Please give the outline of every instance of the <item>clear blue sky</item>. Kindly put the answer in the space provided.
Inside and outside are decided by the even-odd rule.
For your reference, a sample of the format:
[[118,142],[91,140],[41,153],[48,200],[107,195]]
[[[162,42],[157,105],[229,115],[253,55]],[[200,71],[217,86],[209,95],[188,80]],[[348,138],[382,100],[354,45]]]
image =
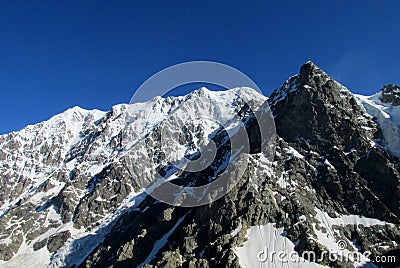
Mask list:
[[371,95],[386,83],[400,83],[400,0],[370,1],[224,1],[160,1],[3,1],[0,10],[0,123],[0,134],[20,129],[26,125],[39,122],[76,105],[89,109],[96,108],[107,111],[114,104],[129,102],[134,90],[151,75],[170,65],[193,60],[208,60],[221,62],[232,66],[246,73],[261,87],[267,96],[290,76],[298,72],[299,67],[308,60],[313,61],[354,92]]

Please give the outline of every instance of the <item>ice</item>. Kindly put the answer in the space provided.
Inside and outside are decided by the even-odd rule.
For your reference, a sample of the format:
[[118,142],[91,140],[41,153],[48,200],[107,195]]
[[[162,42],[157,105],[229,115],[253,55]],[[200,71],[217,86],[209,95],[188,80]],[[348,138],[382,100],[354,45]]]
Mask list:
[[337,225],[341,225],[341,226],[350,224],[354,225],[358,225],[360,224],[366,227],[376,225],[387,225],[388,223],[384,221],[381,221],[377,219],[358,216],[359,215],[339,215],[339,217],[333,218],[332,218],[325,212],[319,209],[316,209],[317,215],[317,219],[324,222],[327,226]]
[[[247,236],[248,240],[241,246],[235,248],[235,252],[238,257],[239,263],[243,268],[264,267],[272,268],[285,267],[289,268],[302,267],[325,267],[318,264],[306,261],[299,256],[295,254],[294,248],[295,244],[281,234],[283,234],[283,228],[276,228],[274,224],[270,223],[266,225],[253,226],[247,230]],[[281,252],[281,255],[286,254],[288,258],[279,258],[278,256]],[[277,254],[272,254],[273,251]],[[287,261],[282,261],[283,259]]]
[[287,152],[290,156],[289,159],[292,159],[293,157],[301,159],[304,159],[304,156],[299,153],[298,151],[293,148],[294,147],[289,146],[289,147],[287,150],[285,147],[286,154]]
[[377,120],[382,130],[387,146],[386,146],[389,151],[398,157],[400,157],[400,106],[394,106],[387,103],[383,103],[380,99],[381,94],[380,92],[371,96],[355,95],[356,98],[361,106],[364,107],[365,111],[372,116],[376,117]]
[[93,165],[88,169],[87,170],[87,176],[93,176],[101,172],[106,165]]
[[237,228],[236,228],[231,232],[231,236],[234,237],[242,230],[242,223],[240,223]]
[[32,247],[24,241],[21,245],[17,253],[13,258],[6,262],[0,262],[0,266],[5,268],[26,267],[46,267],[50,258],[50,253],[47,249],[47,247],[44,247],[37,251],[33,251]]
[[336,170],[334,166],[327,160],[329,159],[325,159],[324,164],[328,166],[328,168],[333,169],[331,170]]

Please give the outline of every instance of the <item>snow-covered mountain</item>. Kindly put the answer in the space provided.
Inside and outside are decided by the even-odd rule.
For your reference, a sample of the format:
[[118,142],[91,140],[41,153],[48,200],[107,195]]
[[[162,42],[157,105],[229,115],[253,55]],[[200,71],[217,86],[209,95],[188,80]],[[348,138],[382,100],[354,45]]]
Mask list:
[[366,112],[375,117],[381,128],[385,139],[385,148],[395,155],[400,158],[400,91],[400,87],[393,85],[386,85],[381,91],[371,96],[355,95],[357,99],[361,102],[361,104],[366,110]]
[[[240,88],[216,92],[203,88],[181,97],[155,98],[146,103],[115,105],[109,112],[89,111],[75,107],[46,121],[0,137],[0,173],[1,179],[0,200],[0,267],[30,266],[35,267],[311,267],[338,267],[375,266],[377,258],[388,252],[398,253],[400,241],[400,134],[399,87],[387,85],[375,95],[368,97],[353,94],[309,61],[301,67],[299,74],[290,78],[268,99],[252,89]],[[157,200],[144,189],[160,174],[166,180],[182,186],[198,186],[222,176],[224,170],[231,168],[231,174],[239,174],[239,154],[247,156],[243,173],[228,193],[212,203],[194,207],[172,206]],[[205,169],[188,172],[170,168],[171,157],[177,162],[187,159],[195,159],[209,144],[211,139],[217,148],[214,161]],[[232,139],[240,130],[236,122],[243,123],[249,138],[249,152],[230,152]],[[272,127],[276,131],[274,155],[268,155],[259,139],[263,130]],[[283,262],[277,258],[260,260],[260,250],[299,253],[295,260]],[[339,252],[341,259],[330,260],[327,255],[314,263],[312,259],[300,254],[311,251],[317,254],[327,250]],[[270,110],[275,118],[275,125],[261,123],[257,126],[253,119]],[[172,192],[168,194],[177,198],[207,198]]]

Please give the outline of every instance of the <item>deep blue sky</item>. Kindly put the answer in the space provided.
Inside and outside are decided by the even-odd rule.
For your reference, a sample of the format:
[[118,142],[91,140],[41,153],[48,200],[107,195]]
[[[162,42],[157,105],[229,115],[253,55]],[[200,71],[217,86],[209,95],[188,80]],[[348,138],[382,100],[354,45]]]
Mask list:
[[317,1],[229,1],[216,3],[209,1],[159,1],[18,1],[3,1],[0,10],[0,87],[2,95],[0,99],[0,133],[17,130],[28,124],[36,123],[75,105],[89,109],[96,108],[107,111],[114,104],[129,102],[134,90],[151,75],[170,65],[193,60],[208,60],[221,62],[239,69],[252,78],[263,90],[267,96],[290,76],[298,72],[299,67],[307,60],[311,60],[356,93],[371,94],[378,90],[386,83],[400,83],[400,0],[387,1]]

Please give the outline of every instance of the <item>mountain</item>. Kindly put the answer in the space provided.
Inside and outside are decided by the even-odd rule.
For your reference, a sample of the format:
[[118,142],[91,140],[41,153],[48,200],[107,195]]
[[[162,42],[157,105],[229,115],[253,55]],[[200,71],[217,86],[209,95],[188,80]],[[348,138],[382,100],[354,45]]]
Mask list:
[[[215,92],[202,88],[184,96],[163,98],[157,97],[145,103],[115,105],[109,112],[89,111],[75,107],[46,121],[0,137],[0,168],[1,173],[0,205],[0,266],[5,267],[25,266],[40,267],[335,267],[375,267],[380,264],[395,268],[397,263],[377,263],[383,256],[398,255],[400,240],[399,86],[388,85],[375,95],[369,97],[353,94],[310,61],[300,68],[299,74],[291,77],[268,98],[249,88],[239,88]],[[279,252],[287,254],[297,252],[295,259],[279,260]],[[205,194],[187,190],[202,186]],[[227,183],[210,189],[220,179]],[[336,252],[336,260],[325,252]],[[241,143],[244,134],[248,143]],[[171,188],[169,183],[179,186]]]
[[400,87],[395,85],[390,84],[384,86],[381,91],[371,96],[354,95],[365,109],[366,113],[367,112],[375,117],[381,128],[385,139],[384,145],[386,149],[396,156],[400,158],[400,138],[399,140],[400,132]]

